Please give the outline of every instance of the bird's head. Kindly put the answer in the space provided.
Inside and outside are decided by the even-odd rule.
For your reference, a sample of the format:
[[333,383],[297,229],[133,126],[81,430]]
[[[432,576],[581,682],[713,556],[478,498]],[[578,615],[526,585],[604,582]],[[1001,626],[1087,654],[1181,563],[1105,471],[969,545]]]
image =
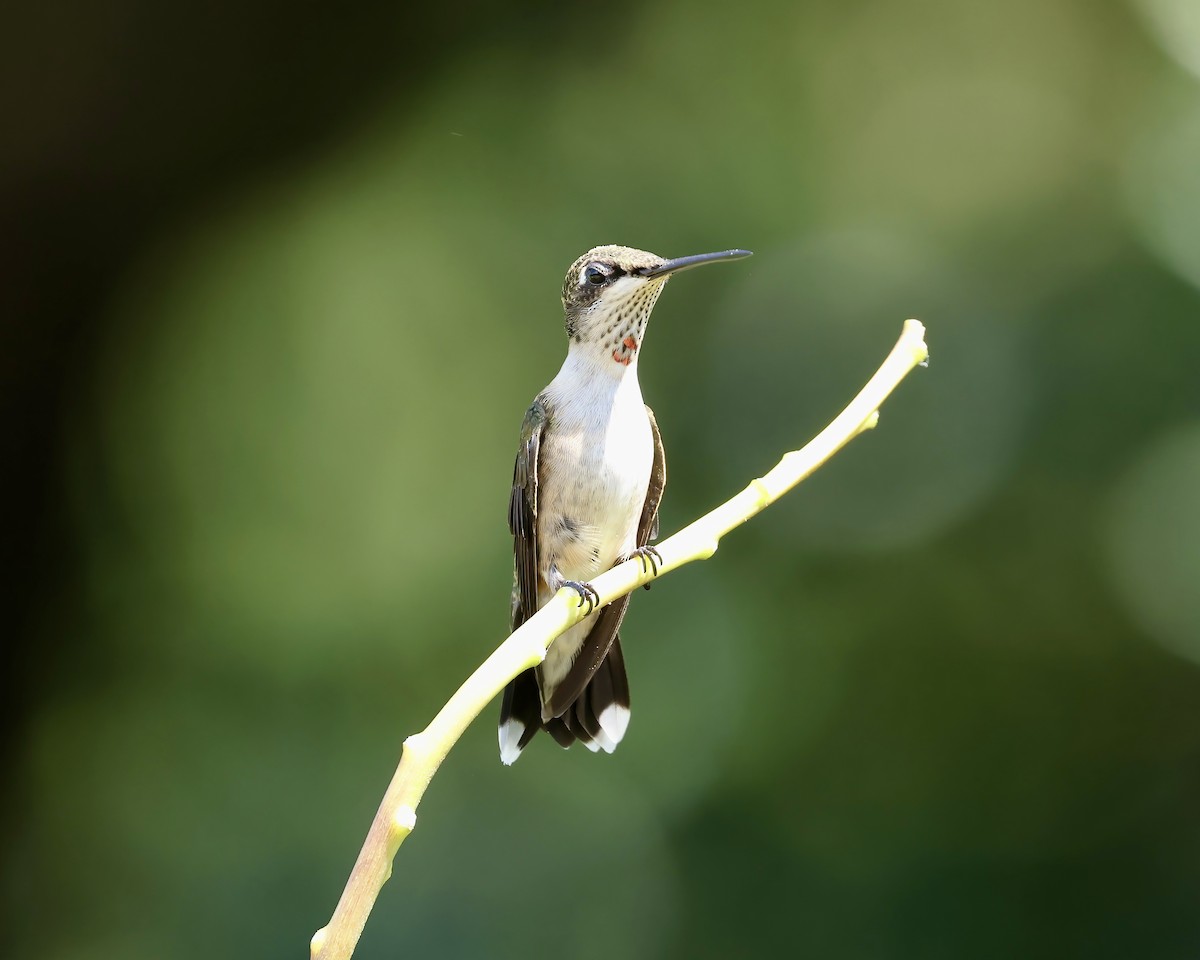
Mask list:
[[749,250],[731,250],[667,260],[652,253],[622,246],[608,245],[593,248],[575,261],[567,272],[562,291],[566,330],[573,346],[586,344],[596,348],[619,364],[630,365],[640,347],[651,311],[667,280],[675,273],[699,265],[750,256]]

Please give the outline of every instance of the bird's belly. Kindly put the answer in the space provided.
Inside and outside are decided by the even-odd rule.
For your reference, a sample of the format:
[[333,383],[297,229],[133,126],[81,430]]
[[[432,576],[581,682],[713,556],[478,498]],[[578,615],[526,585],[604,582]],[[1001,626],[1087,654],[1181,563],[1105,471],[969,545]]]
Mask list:
[[[548,583],[552,567],[563,579],[587,582],[610,568],[637,547],[637,531],[653,464],[653,443],[647,420],[644,443],[636,431],[607,446],[589,448],[566,435],[543,447],[543,465],[538,514],[539,606],[546,604],[554,594]],[[568,630],[553,642],[538,673],[544,698],[565,678],[583,641],[591,629],[597,611]],[[553,482],[556,472],[563,482]]]
[[619,558],[636,548],[637,528],[644,503],[653,460],[653,444],[648,421],[643,418],[628,425],[618,434],[600,435],[604,442],[583,443],[584,431],[562,433],[543,450],[538,517],[539,566],[544,580],[552,564],[565,579],[587,580],[610,568]]

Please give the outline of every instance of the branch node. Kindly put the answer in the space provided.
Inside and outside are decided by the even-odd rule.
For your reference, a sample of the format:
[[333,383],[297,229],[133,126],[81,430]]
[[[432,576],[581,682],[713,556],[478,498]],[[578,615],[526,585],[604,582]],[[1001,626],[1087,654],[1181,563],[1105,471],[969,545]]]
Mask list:
[[313,935],[310,941],[310,956],[314,958],[319,956],[324,946],[327,936],[328,927],[322,927]]
[[540,665],[544,661],[547,654],[548,647],[542,638],[539,638],[531,634],[524,657],[526,670]]
[[392,818],[392,826],[393,832],[399,834],[402,838],[411,832],[415,828],[416,822],[416,815],[415,811],[411,806],[405,805],[400,805],[395,811]]
[[772,494],[770,489],[763,478],[755,478],[750,485],[758,493],[759,499],[758,506],[761,510],[772,503]]
[[403,749],[405,754],[410,754],[415,757],[425,752],[424,750],[425,738],[423,733],[417,733],[409,736],[403,742]]

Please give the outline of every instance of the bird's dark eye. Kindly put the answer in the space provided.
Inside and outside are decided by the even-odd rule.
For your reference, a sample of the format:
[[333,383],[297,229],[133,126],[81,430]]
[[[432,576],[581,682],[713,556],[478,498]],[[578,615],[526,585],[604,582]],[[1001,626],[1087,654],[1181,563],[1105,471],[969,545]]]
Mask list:
[[604,283],[608,280],[608,273],[603,268],[596,264],[592,264],[587,267],[584,272],[584,277],[587,283],[598,286]]

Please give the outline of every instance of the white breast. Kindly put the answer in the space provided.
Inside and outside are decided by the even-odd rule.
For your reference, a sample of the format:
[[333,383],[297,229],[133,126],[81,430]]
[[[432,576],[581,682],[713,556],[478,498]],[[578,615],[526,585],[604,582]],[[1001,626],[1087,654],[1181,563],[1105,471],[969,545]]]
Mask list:
[[636,531],[649,482],[653,459],[653,439],[636,375],[636,364],[625,367],[609,359],[574,350],[544,394],[551,421],[542,439],[538,499],[539,571],[544,579],[552,562],[564,578],[585,581],[610,568],[619,558],[636,548]]

